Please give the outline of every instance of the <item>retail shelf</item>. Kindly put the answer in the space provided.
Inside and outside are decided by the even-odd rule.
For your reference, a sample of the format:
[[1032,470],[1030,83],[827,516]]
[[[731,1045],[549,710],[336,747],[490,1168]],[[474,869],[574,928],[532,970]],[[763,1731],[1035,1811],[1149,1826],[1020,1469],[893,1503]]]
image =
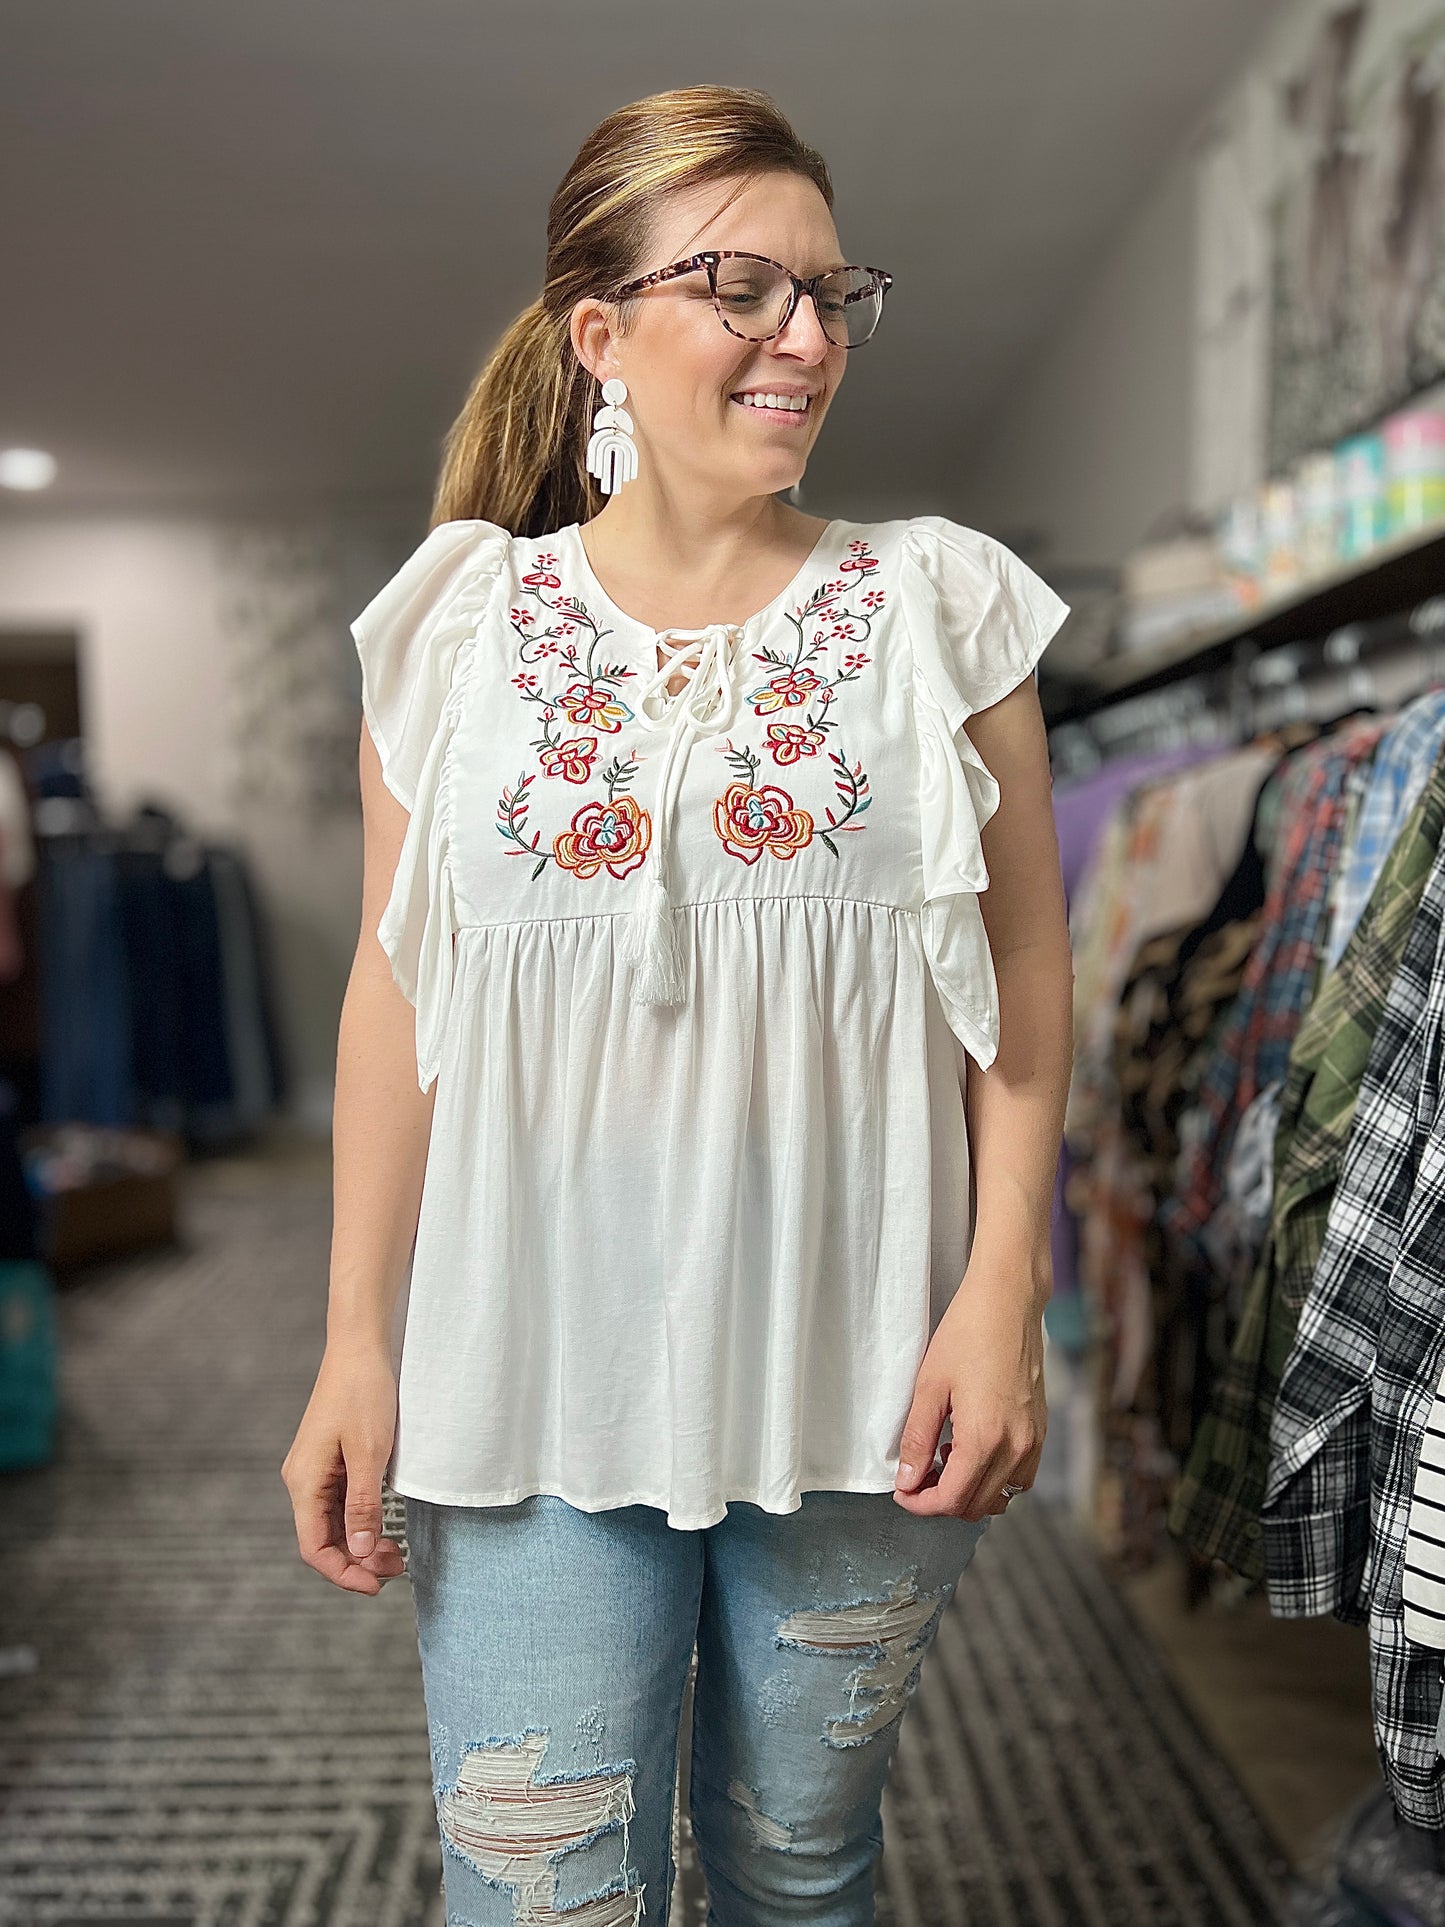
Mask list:
[[1262,648],[1319,638],[1347,625],[1399,612],[1445,591],[1445,517],[1415,530],[1404,532],[1375,547],[1369,554],[1281,593],[1223,623],[1149,647],[1118,654],[1052,690],[1045,707],[1049,725],[1083,715],[1124,694],[1141,693],[1188,674],[1216,669],[1227,663],[1239,645],[1248,641]]

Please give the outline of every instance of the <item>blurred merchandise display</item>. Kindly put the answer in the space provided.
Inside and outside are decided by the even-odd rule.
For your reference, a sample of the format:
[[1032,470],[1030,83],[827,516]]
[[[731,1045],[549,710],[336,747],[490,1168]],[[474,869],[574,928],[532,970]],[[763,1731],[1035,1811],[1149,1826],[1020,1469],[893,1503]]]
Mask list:
[[1264,597],[1285,593],[1294,588],[1301,576],[1298,531],[1297,499],[1293,482],[1286,478],[1275,478],[1265,484],[1262,493],[1262,515],[1263,537],[1261,590]]
[[1299,577],[1310,580],[1333,569],[1338,559],[1337,532],[1338,521],[1337,458],[1334,452],[1318,452],[1303,457],[1296,466],[1294,478],[1296,517],[1295,553]]
[[83,781],[51,781],[32,772],[39,793],[34,810],[38,863],[39,1121],[144,1127],[179,1133],[192,1148],[213,1148],[246,1140],[268,1120],[284,1093],[285,1078],[266,932],[245,862],[236,847],[195,837],[166,807],[142,803],[125,823],[104,823]]
[[1126,559],[1115,653],[1122,655],[1223,633],[1239,621],[1369,565],[1386,546],[1445,532],[1445,400],[1436,391],[1391,415],[1375,429],[1298,458],[1289,474],[1270,477],[1256,489],[1232,499],[1200,535],[1167,534],[1144,542]]
[[1336,452],[1339,474],[1339,518],[1337,540],[1340,559],[1345,562],[1369,554],[1388,534],[1388,513],[1385,495],[1385,444],[1381,433],[1355,435],[1340,443]]
[[1386,454],[1388,521],[1391,533],[1402,533],[1422,528],[1445,516],[1445,408],[1408,409],[1389,419],[1383,431]]
[[176,1241],[178,1174],[187,1157],[184,1141],[175,1133],[71,1123],[59,1126],[35,1126],[21,1134],[22,1156],[27,1187],[37,1203],[39,1255],[56,1272]]
[[1126,652],[1150,647],[1229,618],[1237,606],[1229,585],[1218,541],[1206,525],[1185,517],[1177,529],[1136,549],[1126,560],[1122,572],[1123,606],[1119,642]]
[[1229,505],[1220,520],[1218,532],[1222,580],[1235,607],[1244,611],[1254,607],[1259,601],[1263,550],[1263,521],[1259,500],[1253,496],[1235,498]]

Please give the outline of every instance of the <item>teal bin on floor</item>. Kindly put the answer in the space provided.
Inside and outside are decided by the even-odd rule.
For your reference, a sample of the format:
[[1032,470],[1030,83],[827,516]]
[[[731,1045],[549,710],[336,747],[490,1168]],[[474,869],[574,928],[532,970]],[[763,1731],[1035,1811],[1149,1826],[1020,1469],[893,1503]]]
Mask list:
[[58,1335],[53,1278],[45,1265],[32,1259],[0,1260],[0,1471],[18,1470],[48,1464],[53,1456],[58,1393]]

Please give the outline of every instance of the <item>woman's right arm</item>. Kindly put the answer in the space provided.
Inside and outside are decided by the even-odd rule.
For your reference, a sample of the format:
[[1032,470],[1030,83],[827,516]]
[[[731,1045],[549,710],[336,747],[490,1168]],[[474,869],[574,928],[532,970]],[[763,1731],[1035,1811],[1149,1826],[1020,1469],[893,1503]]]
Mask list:
[[399,1547],[382,1537],[381,1479],[395,1439],[396,1387],[390,1352],[391,1323],[417,1225],[436,1089],[423,1093],[418,1086],[414,1008],[396,983],[375,931],[388,899],[410,817],[385,784],[375,743],[363,722],[360,749],[364,852],[361,930],[340,1017],[333,1122],[333,1219],[326,1345],[314,1390],[281,1472],[293,1501],[299,1546],[304,1561],[343,1589],[373,1593],[404,1569]]

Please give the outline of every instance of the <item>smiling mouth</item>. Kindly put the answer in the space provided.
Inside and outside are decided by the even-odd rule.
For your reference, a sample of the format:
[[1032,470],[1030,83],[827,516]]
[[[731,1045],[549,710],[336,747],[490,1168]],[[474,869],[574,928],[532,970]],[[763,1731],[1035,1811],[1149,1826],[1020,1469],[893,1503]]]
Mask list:
[[763,419],[773,422],[801,426],[810,420],[815,397],[811,395],[794,400],[780,398],[781,405],[775,405],[755,396],[744,397],[741,393],[730,396],[730,402]]

